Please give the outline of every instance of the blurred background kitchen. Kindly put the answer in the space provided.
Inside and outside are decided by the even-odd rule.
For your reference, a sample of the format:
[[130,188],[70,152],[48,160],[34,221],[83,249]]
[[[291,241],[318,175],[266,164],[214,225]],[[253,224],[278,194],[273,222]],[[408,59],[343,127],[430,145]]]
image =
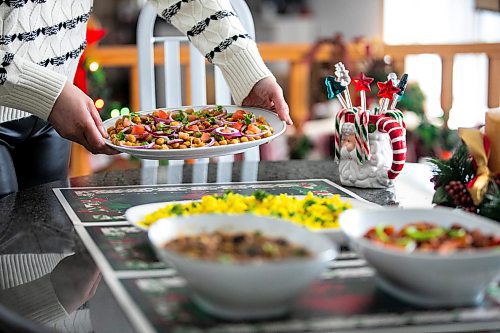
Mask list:
[[[369,103],[377,103],[375,81],[386,81],[388,73],[409,74],[410,83],[398,106],[406,115],[409,162],[421,161],[427,157],[447,158],[458,141],[456,129],[461,126],[477,126],[484,122],[484,113],[489,109],[498,108],[500,103],[500,0],[247,0],[255,22],[257,40],[261,54],[283,88],[295,124],[287,130],[286,135],[261,149],[261,159],[275,160],[292,159],[332,159],[332,139],[334,115],[341,108],[336,100],[328,101],[323,83],[325,75],[333,75],[333,64],[343,60],[353,77],[362,72],[375,79]],[[139,110],[136,35],[137,18],[145,0],[95,0],[93,17],[89,25],[88,36],[89,46],[81,62],[80,80],[86,81],[88,93],[94,100],[103,119]],[[90,155],[82,147],[73,147],[71,167],[71,176],[80,176],[103,170],[138,167],[141,163],[125,154],[114,157]],[[158,35],[178,35],[177,30],[158,18],[155,28]],[[157,94],[158,106],[162,106],[161,85]],[[213,103],[214,97],[209,83],[208,100]],[[162,80],[160,65],[157,70],[159,84]],[[189,106],[189,93],[183,103]]]

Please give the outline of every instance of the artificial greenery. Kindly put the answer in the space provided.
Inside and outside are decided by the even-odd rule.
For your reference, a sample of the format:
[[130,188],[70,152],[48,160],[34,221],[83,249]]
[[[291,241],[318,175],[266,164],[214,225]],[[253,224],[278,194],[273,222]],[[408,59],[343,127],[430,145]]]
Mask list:
[[314,147],[314,143],[306,136],[304,135],[297,138],[291,138],[290,147],[290,159],[305,159]]
[[88,94],[94,101],[98,99],[103,99],[105,103],[103,108],[99,110],[102,120],[105,120],[111,118],[111,110],[116,109],[121,110],[125,105],[117,100],[113,100],[112,96],[114,92],[108,83],[106,74],[103,68],[100,65],[96,70],[92,71],[89,68],[89,66],[92,61],[86,58],[85,64],[85,68],[87,72]]
[[[459,181],[466,186],[476,175],[476,172],[473,160],[469,153],[466,144],[461,144],[449,160],[430,159],[433,169],[433,176],[432,180],[435,185],[436,191],[433,198],[433,203],[444,206],[455,207],[453,200],[444,188],[453,181]],[[500,181],[500,174],[492,178],[488,186],[487,192],[483,200],[476,210],[477,214],[487,217],[500,222],[500,191],[499,187]]]

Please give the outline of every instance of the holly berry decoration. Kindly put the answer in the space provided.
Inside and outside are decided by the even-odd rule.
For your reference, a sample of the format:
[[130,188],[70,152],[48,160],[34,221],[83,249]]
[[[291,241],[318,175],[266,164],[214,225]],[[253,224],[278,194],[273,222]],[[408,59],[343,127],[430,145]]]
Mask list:
[[453,207],[487,217],[500,222],[500,175],[495,175],[489,182],[487,191],[482,202],[478,205],[474,205],[472,198],[468,190],[467,186],[476,175],[476,167],[466,145],[462,144],[457,149],[449,160],[445,160],[434,159],[429,161],[433,166],[433,171],[434,175],[431,179],[435,186],[435,193],[433,199],[433,203],[444,206]]
[[477,207],[475,206],[466,186],[461,181],[455,180],[457,181],[452,181],[446,185],[444,188],[446,192],[453,202],[455,207],[459,207],[467,211],[472,212],[477,212]]

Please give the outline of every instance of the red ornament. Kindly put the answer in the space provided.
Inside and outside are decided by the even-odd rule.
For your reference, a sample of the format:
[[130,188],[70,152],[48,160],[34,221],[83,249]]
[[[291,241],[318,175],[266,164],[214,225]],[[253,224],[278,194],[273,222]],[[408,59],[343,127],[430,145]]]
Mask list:
[[366,77],[364,73],[360,73],[360,75],[356,78],[353,79],[353,83],[355,84],[355,90],[356,92],[365,91],[371,91],[370,83],[371,85],[371,83],[374,79],[370,77]]
[[400,92],[400,89],[394,86],[392,81],[388,80],[387,82],[377,82],[378,88],[379,86],[379,91],[377,95],[379,97],[385,98],[392,99],[396,93]]
[[[77,67],[73,83],[85,93],[87,93],[87,77],[86,72],[84,68],[84,65],[86,57],[86,51],[81,56]],[[86,37],[87,43],[87,47],[101,40],[104,36],[106,34],[106,30],[102,29],[97,29],[87,28],[87,33]]]

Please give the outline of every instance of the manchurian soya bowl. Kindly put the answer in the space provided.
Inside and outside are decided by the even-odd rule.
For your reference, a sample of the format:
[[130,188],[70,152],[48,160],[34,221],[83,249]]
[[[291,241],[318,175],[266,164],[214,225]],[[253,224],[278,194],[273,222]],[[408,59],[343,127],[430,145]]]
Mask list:
[[[149,238],[159,258],[173,266],[186,281],[194,302],[206,311],[217,316],[230,319],[253,319],[280,315],[286,312],[293,303],[294,299],[314,280],[319,277],[328,262],[336,256],[334,245],[324,236],[310,231],[300,226],[279,219],[248,214],[240,215],[209,214],[207,215],[179,216],[160,220],[152,225],[148,232]],[[244,262],[221,260],[207,260],[191,256],[168,248],[167,243],[181,239],[191,238],[202,235],[211,235],[215,233],[224,233],[228,234],[245,233],[271,239],[280,239],[278,244],[292,244],[306,250],[308,256],[291,257],[280,260],[261,260]],[[267,245],[271,249],[275,245]]]

